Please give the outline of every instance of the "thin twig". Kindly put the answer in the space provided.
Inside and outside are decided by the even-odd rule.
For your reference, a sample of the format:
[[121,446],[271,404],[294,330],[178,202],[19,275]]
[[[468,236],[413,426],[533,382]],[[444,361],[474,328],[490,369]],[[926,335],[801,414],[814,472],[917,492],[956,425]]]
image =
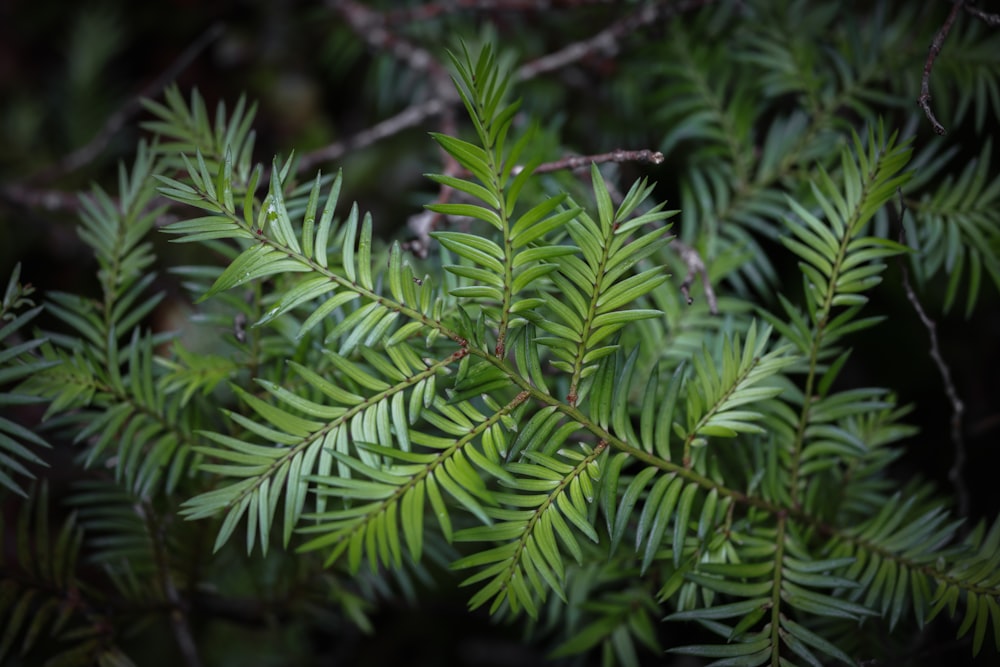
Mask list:
[[[930,341],[929,355],[934,362],[943,380],[945,392],[951,406],[950,434],[954,450],[954,460],[947,476],[955,488],[959,516],[967,516],[970,504],[969,493],[964,480],[964,470],[966,458],[966,451],[963,433],[963,419],[965,408],[952,378],[950,368],[941,353],[937,332],[936,322],[928,316],[911,284],[905,258],[901,257],[902,283],[907,297],[928,334]],[[899,221],[900,227],[899,242],[905,244],[905,234],[902,222],[906,211],[905,204],[900,200]]]
[[[14,183],[0,187],[0,199],[29,211],[39,210],[49,212],[63,212],[76,215],[85,204],[84,199],[93,200],[93,194],[89,193],[85,194],[79,191],[71,192],[55,189],[33,188],[20,183]],[[178,217],[171,213],[164,212],[158,215],[154,223],[158,229],[178,221]],[[157,196],[143,211],[148,211],[161,205],[166,200]],[[120,197],[108,195],[108,199],[116,207],[120,206]],[[47,226],[51,222],[47,220],[42,220],[42,224]]]
[[622,40],[632,36],[636,31],[660,20],[669,18],[677,14],[711,4],[714,0],[688,0],[684,2],[665,2],[661,1],[644,5],[638,10],[618,21],[591,37],[571,44],[555,52],[546,55],[524,64],[517,70],[517,78],[521,80],[529,80],[542,74],[563,68],[573,63],[598,53],[608,57],[616,55],[619,50],[619,44]]
[[21,183],[12,183],[0,189],[0,198],[27,209],[38,209],[49,212],[62,211],[76,212],[80,206],[80,201],[77,193],[51,189],[35,188],[27,186]]
[[931,94],[929,85],[931,72],[937,57],[940,53],[945,39],[949,33],[958,13],[964,5],[964,0],[958,0],[953,6],[944,23],[935,36],[929,48],[929,52],[924,67],[921,85],[921,93],[917,101],[931,123],[934,130],[938,135],[943,135],[947,132],[943,125],[937,120],[930,107]]
[[442,112],[447,105],[458,99],[456,94],[453,100],[436,98],[412,105],[400,112],[376,124],[345,139],[303,154],[297,165],[297,171],[309,171],[322,162],[333,161],[352,151],[369,146],[381,140],[395,135],[404,130],[418,125]]
[[[315,159],[323,160],[336,159],[329,156],[338,149],[351,150],[378,140],[440,114],[439,129],[443,134],[453,135],[455,131],[454,104],[458,99],[446,69],[430,52],[386,28],[386,16],[352,0],[329,0],[329,6],[340,13],[354,32],[363,39],[376,51],[388,53],[414,71],[426,73],[430,80],[433,96],[431,101],[439,101],[439,105],[412,106],[388,120],[354,136],[345,142],[308,154],[299,165],[300,169],[310,167]],[[415,236],[404,247],[419,257],[425,257],[430,245],[429,233],[435,229],[440,215],[429,210],[410,217],[408,225]],[[453,156],[441,149],[444,174],[455,175],[461,168]],[[437,203],[446,203],[452,195],[452,187],[441,185]],[[413,108],[420,109],[419,113],[407,114]]]
[[964,469],[966,458],[962,424],[965,409],[964,404],[958,395],[949,367],[941,355],[936,328],[936,322],[926,314],[910,282],[904,259],[903,274],[903,284],[907,297],[928,333],[930,341],[929,354],[937,367],[945,386],[945,392],[951,405],[952,415],[950,422],[950,433],[955,452],[953,464],[949,471],[948,477],[954,486],[958,500],[958,515],[967,516],[969,505],[969,495],[964,483]]
[[[426,209],[412,216],[407,221],[407,226],[413,236],[402,247],[422,259],[427,257],[430,247],[430,233],[436,229],[442,217],[442,213]],[[444,174],[451,176],[463,176],[464,171],[455,158],[442,149],[444,164]],[[453,187],[441,184],[435,204],[445,204],[449,202],[455,191]]]
[[430,247],[430,233],[436,229],[441,214],[425,209],[407,218],[407,228],[412,236],[402,246],[403,250],[409,251],[419,258],[424,259],[428,256]]
[[[689,0],[676,3],[659,2],[645,6],[590,38],[569,45],[558,51],[525,64],[516,71],[515,79],[526,80],[569,65],[599,50],[617,52],[619,40],[631,36],[635,30],[664,18],[710,4],[715,0]],[[321,163],[336,160],[351,151],[366,147],[409,128],[414,127],[452,108],[460,99],[449,86],[437,91],[437,98],[414,104],[393,116],[347,138],[303,154],[297,165],[298,172],[311,170]],[[378,13],[366,10],[372,14],[358,14],[357,4],[349,0],[330,0],[330,6],[339,11],[355,12],[356,26],[374,26],[382,30]],[[395,55],[414,66],[429,68],[421,52],[411,45],[401,46],[397,45]],[[363,37],[371,44],[388,37],[362,33]]]
[[[357,148],[359,143],[378,140],[382,131],[389,133],[420,121],[433,115],[441,114],[440,129],[444,134],[454,134],[455,122],[453,104],[458,98],[453,89],[446,69],[425,49],[398,35],[386,28],[386,16],[352,0],[330,0],[330,6],[341,14],[353,31],[363,39],[376,51],[387,52],[413,70],[426,73],[431,81],[434,99],[448,102],[432,113],[405,116],[407,110],[389,120],[399,121],[391,124],[380,124],[380,133],[360,133],[349,140],[353,148]],[[436,227],[441,215],[428,209],[410,217],[406,224],[414,236],[402,246],[417,256],[423,258],[427,256],[430,245],[430,234]],[[445,151],[441,150],[444,173],[454,175],[460,168],[456,160]],[[445,203],[451,199],[452,189],[443,183],[440,187],[437,203]],[[332,152],[333,146],[327,149]]]
[[[329,0],[329,6],[340,13],[354,31],[374,49],[387,52],[414,70],[427,72],[431,76],[440,105],[430,106],[426,103],[409,109],[347,139],[306,154],[299,162],[298,170],[312,169],[317,163],[336,159],[350,151],[368,145],[426,120],[438,113],[444,113],[443,125],[452,126],[454,121],[451,111],[458,97],[451,88],[447,72],[427,51],[387,29],[388,17],[351,0]],[[593,162],[609,162],[644,161],[659,164],[663,159],[662,154],[651,150],[631,151],[619,150],[593,156],[574,156],[540,166],[535,172],[542,173],[585,166]],[[606,47],[609,39],[618,39],[643,24],[651,22],[658,12],[655,8],[652,13],[637,12],[599,35],[596,42],[591,40],[559,56],[559,62],[568,63],[589,54],[591,47],[586,44],[598,43]],[[414,236],[405,247],[418,256],[425,256],[429,247],[429,234],[438,226],[441,215],[430,211],[423,211],[409,218],[407,225]],[[438,6],[431,10],[425,5],[422,11],[441,12],[464,8],[487,8],[486,4],[473,0]],[[537,61],[530,69],[521,68],[517,73],[518,78],[530,78],[553,67],[553,62]],[[502,7],[494,3],[491,9],[537,9],[537,3],[506,2]],[[451,156],[443,152],[445,174],[455,175],[461,173],[459,166]],[[436,203],[444,203],[450,200],[452,188],[442,185]],[[564,2],[565,6],[574,6],[580,3]]]
[[450,80],[446,70],[429,51],[387,29],[384,15],[354,0],[329,0],[329,6],[340,14],[355,33],[361,37],[376,51],[387,53],[404,63],[411,69],[429,73],[438,87],[449,84]]
[[570,170],[589,167],[592,162],[599,164],[609,162],[619,163],[630,162],[645,162],[658,165],[663,162],[664,156],[661,152],[648,149],[634,150],[617,149],[613,151],[596,155],[570,156],[554,161],[542,164],[535,168],[533,174],[548,173],[566,169]]
[[1000,27],[1000,14],[994,13],[988,13],[970,4],[963,2],[962,5],[966,12],[978,18],[986,23],[989,27]]
[[161,75],[145,86],[112,114],[94,137],[86,144],[70,153],[57,162],[30,178],[34,182],[48,182],[66,174],[71,173],[93,161],[128,121],[140,111],[143,98],[155,96],[193,62],[197,56],[224,32],[224,24],[216,23],[209,28],[181,53]]
[[687,267],[688,272],[680,286],[680,290],[690,306],[694,302],[690,294],[690,288],[696,275],[700,276],[708,305],[710,313],[714,315],[718,315],[718,308],[717,299],[711,284],[707,268],[697,250],[676,239],[671,242],[671,246],[676,249],[680,257]]
[[428,20],[442,15],[471,10],[494,12],[506,11],[521,12],[533,11],[538,12],[554,9],[570,9],[587,6],[615,4],[619,0],[446,0],[436,3],[428,3],[409,8],[404,8],[387,11],[384,16],[387,24],[409,23]]
[[[658,166],[665,159],[662,153],[648,149],[634,150],[618,149],[607,153],[581,156],[570,156],[551,162],[541,164],[534,169],[533,174],[551,173],[562,170],[574,170],[588,167],[592,163],[601,163],[647,162]],[[406,224],[414,236],[404,247],[421,258],[426,257],[430,241],[429,235],[436,227],[442,215],[426,210],[410,217]],[[438,198],[434,203],[447,203],[450,199],[453,189],[449,187],[442,187]],[[461,169],[455,162],[452,172],[445,171],[451,175],[465,178],[470,175],[468,171]],[[517,164],[512,170],[512,174],[518,174],[523,167]]]
[[[425,49],[395,34],[384,27],[385,20],[382,14],[352,0],[329,0],[328,5],[342,16],[355,33],[364,40],[374,49],[388,52],[414,70],[424,72],[430,76],[435,96],[423,102],[412,104],[398,113],[345,139],[306,153],[299,160],[296,168],[299,172],[311,170],[321,163],[336,160],[349,152],[363,148],[415,126],[448,111],[460,99],[452,87],[446,69]],[[445,124],[451,124],[446,115]]]

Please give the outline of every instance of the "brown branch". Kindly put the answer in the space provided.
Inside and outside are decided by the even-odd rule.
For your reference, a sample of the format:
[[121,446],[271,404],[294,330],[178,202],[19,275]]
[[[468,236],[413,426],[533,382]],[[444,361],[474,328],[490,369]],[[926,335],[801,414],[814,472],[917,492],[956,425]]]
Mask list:
[[690,295],[690,288],[696,275],[700,276],[708,305],[710,313],[714,315],[718,314],[718,308],[717,299],[711,284],[707,268],[697,250],[676,239],[671,242],[671,246],[676,249],[680,257],[687,267],[688,272],[680,286],[680,290],[689,305],[693,304],[693,299]]
[[446,70],[429,51],[385,28],[386,20],[383,14],[353,0],[329,0],[328,5],[340,14],[355,33],[363,39],[376,51],[388,53],[416,71],[428,72],[439,85],[448,85],[449,77]]
[[534,169],[534,174],[547,173],[567,169],[576,169],[589,167],[592,162],[599,164],[609,162],[619,163],[630,162],[647,162],[657,166],[663,162],[665,156],[660,152],[647,149],[635,150],[628,150],[618,149],[613,151],[601,154],[580,156],[570,156],[554,161],[542,164]]
[[386,138],[393,136],[404,130],[418,125],[444,111],[447,106],[458,99],[456,94],[453,99],[434,98],[421,103],[412,105],[400,112],[380,122],[345,139],[303,154],[297,165],[298,172],[312,169],[319,163],[336,160],[351,151],[366,147]]
[[27,209],[38,209],[51,212],[60,211],[76,212],[80,206],[78,193],[73,192],[66,192],[58,190],[28,187],[20,183],[12,183],[0,189],[0,197],[11,203]]
[[964,1],[962,5],[965,11],[983,21],[990,27],[1000,27],[1000,14],[994,13],[988,13]]
[[[606,153],[582,156],[569,156],[556,161],[541,164],[534,169],[533,174],[549,173],[561,170],[574,170],[588,167],[592,163],[602,163],[647,162],[658,166],[665,159],[662,153],[648,149],[634,150],[617,149]],[[435,229],[442,216],[437,213],[425,210],[410,217],[407,222],[408,227],[415,236],[403,246],[421,258],[426,257],[430,242],[429,233]],[[449,201],[453,188],[443,186],[435,203],[445,203]],[[469,177],[469,172],[458,167],[457,162],[452,171],[446,173],[465,178]],[[517,165],[512,169],[512,173],[517,174],[523,166]]]
[[[340,14],[355,33],[369,44],[374,50],[388,53],[415,71],[427,73],[434,93],[432,99],[420,105],[412,105],[398,114],[345,140],[307,154],[299,163],[299,170],[311,167],[318,161],[332,160],[347,152],[370,144],[418,124],[432,117],[440,115],[439,128],[443,134],[455,134],[454,104],[459,98],[452,86],[448,71],[429,51],[387,29],[387,16],[352,0],[329,0],[329,6]],[[419,257],[426,257],[430,244],[430,235],[441,216],[428,210],[410,217],[407,224],[415,236],[404,247]],[[458,163],[449,153],[441,151],[445,174],[453,175],[460,170]],[[442,185],[438,197],[438,203],[446,203],[453,193],[450,187]]]
[[962,424],[965,409],[964,404],[959,397],[948,365],[941,355],[936,328],[936,322],[926,314],[909,280],[909,275],[903,261],[903,285],[907,297],[928,333],[930,341],[930,356],[936,365],[944,383],[945,392],[951,405],[952,415],[950,422],[950,434],[954,449],[954,460],[947,476],[955,488],[958,504],[958,515],[967,516],[969,505],[969,495],[964,482],[964,469],[966,458]]
[[554,9],[570,9],[587,6],[615,4],[618,0],[446,0],[441,2],[419,5],[415,7],[390,10],[385,13],[384,18],[387,24],[408,23],[429,20],[443,15],[472,10],[492,12],[508,11],[523,12],[538,12]]
[[[966,453],[962,425],[965,408],[952,378],[950,368],[941,353],[937,332],[936,322],[928,316],[911,284],[905,258],[901,257],[902,283],[907,297],[928,334],[930,341],[929,354],[942,378],[945,391],[951,407],[950,434],[954,450],[954,460],[947,476],[955,488],[959,516],[967,516],[970,504],[969,495],[964,479],[964,472]],[[905,233],[902,224],[906,209],[901,199],[898,216],[900,225],[899,242],[905,244]]]
[[[453,130],[454,120],[451,110],[459,98],[452,88],[446,71],[428,51],[399,36],[386,28],[388,17],[352,0],[329,0],[329,6],[340,14],[356,34],[363,39],[375,50],[387,52],[414,70],[429,73],[435,85],[437,105],[429,103],[411,107],[384,121],[347,139],[306,154],[299,162],[298,170],[309,170],[319,162],[337,159],[350,151],[370,144],[413,126],[439,113],[445,113],[442,123],[445,133]],[[595,156],[575,156],[541,166],[535,171],[540,173],[588,165],[591,161],[604,162],[647,161],[658,165],[663,159],[662,154],[651,151],[625,151],[620,150]],[[414,237],[406,244],[407,249],[419,256],[425,256],[429,247],[429,234],[437,225],[441,216],[428,210],[410,217],[407,224]],[[434,12],[464,8],[487,8],[485,3],[474,0],[468,0],[455,4],[439,5],[429,11]],[[443,152],[445,174],[460,175],[462,170],[451,156]],[[489,8],[537,9],[537,3],[507,2],[502,8],[493,3]],[[442,185],[436,203],[449,202],[452,193],[450,187]],[[421,11],[427,11],[429,6],[425,5]]]
[[[56,189],[32,188],[19,183],[13,183],[0,188],[0,199],[29,211],[40,210],[48,212],[65,212],[73,215],[78,214],[83,205],[84,197],[92,200],[93,194],[77,191],[69,192]],[[178,221],[178,216],[165,212],[158,215],[155,222],[156,227],[160,228]],[[158,196],[151,201],[144,210],[144,212],[154,209],[165,203],[170,204],[168,200]],[[117,207],[121,204],[118,196],[109,196],[110,201]],[[41,224],[49,224],[46,220]]]
[[958,0],[953,6],[947,18],[935,36],[929,48],[929,52],[924,67],[921,85],[921,93],[917,100],[918,103],[931,123],[935,132],[940,135],[946,134],[946,130],[933,113],[930,107],[931,94],[929,84],[931,73],[936,59],[940,53],[944,42],[950,31],[958,13],[965,4],[964,0]]
[[[522,65],[515,73],[515,79],[526,80],[567,66],[600,50],[615,54],[618,50],[618,42],[632,34],[635,30],[683,12],[711,4],[714,0],[688,0],[684,2],[670,3],[660,0],[633,13],[590,38],[571,44],[556,52]],[[436,98],[413,104],[397,114],[347,138],[303,154],[296,167],[299,172],[313,169],[320,163],[337,160],[347,153],[373,144],[451,110],[459,98],[450,85],[442,85],[436,91]],[[360,5],[352,0],[329,0],[329,6],[342,14],[356,32],[372,46],[391,45],[392,54],[414,68],[436,75],[437,71],[431,63],[436,62],[425,50],[415,46],[385,30],[386,16]],[[470,0],[467,5],[476,4]]]
[[428,256],[430,247],[430,233],[436,229],[441,214],[425,209],[407,218],[407,227],[413,236],[402,244],[402,249],[412,253],[423,260]]
[[452,88],[447,70],[425,49],[405,39],[386,29],[384,15],[352,0],[329,0],[328,6],[339,13],[358,36],[364,40],[375,50],[387,52],[414,70],[427,73],[430,77],[434,88],[434,97],[423,102],[413,104],[396,114],[347,138],[306,153],[301,158],[296,166],[298,172],[311,170],[319,163],[333,161],[354,150],[366,147],[441,114],[446,114],[443,123],[449,127],[453,120],[449,112],[459,98]]
[[[422,259],[427,257],[430,247],[430,234],[437,226],[442,217],[441,213],[426,209],[409,217],[406,225],[413,235],[408,241],[403,244],[403,249],[411,252],[418,257]],[[444,173],[451,176],[463,176],[464,171],[455,158],[442,149],[441,150],[445,164]],[[433,203],[440,204],[448,203],[455,191],[452,187],[442,184],[439,189],[438,199]]]
[[670,18],[678,14],[711,4],[714,0],[690,0],[672,3],[661,0],[643,6],[638,10],[618,21],[591,37],[571,44],[555,52],[546,55],[524,64],[517,71],[517,78],[521,80],[529,80],[542,74],[563,68],[575,62],[599,53],[605,56],[615,56],[619,50],[619,43],[636,31],[661,20]]

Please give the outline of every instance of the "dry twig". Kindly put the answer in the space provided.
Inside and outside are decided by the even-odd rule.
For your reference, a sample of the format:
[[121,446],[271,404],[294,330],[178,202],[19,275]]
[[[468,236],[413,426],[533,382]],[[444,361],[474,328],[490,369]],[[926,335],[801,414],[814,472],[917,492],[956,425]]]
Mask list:
[[929,86],[930,76],[937,57],[940,53],[944,42],[950,31],[958,13],[964,4],[964,0],[957,0],[944,23],[935,36],[929,48],[928,56],[925,62],[921,85],[921,93],[917,101],[932,125],[935,132],[940,135],[944,135],[947,131],[934,115],[930,107],[931,94]]
[[436,3],[428,3],[412,7],[390,10],[384,14],[386,24],[397,24],[428,20],[443,15],[472,10],[496,12],[504,11],[525,12],[530,11],[539,12],[555,9],[568,9],[586,6],[615,4],[618,0],[446,0]]
[[966,12],[978,18],[986,23],[989,27],[1000,27],[1000,14],[996,13],[988,13],[967,2],[961,3]]
[[590,38],[575,42],[559,50],[524,64],[517,70],[517,79],[528,80],[548,72],[557,70],[596,54],[600,54],[609,57],[617,55],[621,41],[631,36],[637,31],[656,22],[712,3],[714,0],[689,0],[682,2],[666,2],[661,1],[644,5],[638,10],[611,25]]
[[[516,72],[515,79],[526,80],[569,65],[598,52],[617,53],[619,41],[632,35],[634,31],[662,19],[709,4],[714,0],[688,0],[684,2],[670,3],[661,1],[641,8],[593,36],[523,65]],[[436,98],[414,104],[393,116],[349,137],[304,154],[296,166],[299,171],[310,170],[320,163],[338,159],[351,151],[363,148],[415,126],[451,109],[460,99],[450,86],[437,87]],[[383,27],[388,22],[384,16],[351,0],[330,0],[330,6],[345,15],[352,27],[372,46],[393,44],[393,55],[417,69],[438,75],[427,52],[392,34]],[[485,8],[487,3],[470,1],[447,6],[464,8]],[[566,6],[576,6],[568,1]]]
[[332,143],[304,154],[296,165],[299,172],[313,170],[320,163],[337,160],[349,152],[363,148],[415,126],[442,113],[449,104],[458,99],[456,94],[453,99],[433,98],[421,103],[412,105],[392,116],[343,140]]
[[[918,317],[928,333],[930,341],[929,354],[942,378],[944,389],[951,407],[950,433],[954,451],[954,460],[947,476],[955,487],[959,516],[967,516],[970,502],[969,495],[964,479],[964,471],[966,456],[963,428],[964,404],[960,398],[955,384],[952,378],[950,368],[942,356],[938,339],[936,322],[928,316],[911,284],[905,258],[901,257],[902,283],[907,297]],[[905,235],[902,224],[906,209],[901,200],[898,216],[900,227],[899,242],[905,244]]]
[[535,168],[534,173],[548,173],[566,169],[576,169],[589,167],[591,163],[600,163],[612,162],[616,163],[633,162],[647,162],[657,166],[663,162],[665,156],[660,152],[647,149],[635,150],[628,150],[618,149],[613,151],[601,154],[580,156],[569,156],[552,162],[544,163]]

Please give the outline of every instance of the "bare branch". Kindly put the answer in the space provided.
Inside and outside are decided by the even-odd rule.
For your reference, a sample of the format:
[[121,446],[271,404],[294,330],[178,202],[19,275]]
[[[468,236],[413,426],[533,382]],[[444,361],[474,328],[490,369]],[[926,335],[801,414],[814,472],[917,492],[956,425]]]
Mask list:
[[412,104],[395,115],[349,137],[304,154],[297,164],[298,172],[312,170],[317,164],[338,159],[349,152],[366,147],[441,114],[445,114],[442,123],[448,127],[441,128],[446,132],[453,121],[449,110],[459,98],[452,88],[447,70],[425,49],[401,37],[385,28],[385,16],[353,0],[329,0],[328,5],[341,15],[356,34],[363,39],[375,50],[389,53],[412,69],[427,73],[433,83],[434,97],[423,102]]
[[[64,212],[72,214],[77,214],[83,205],[82,199],[93,197],[89,194],[84,195],[78,192],[68,192],[56,189],[32,188],[19,183],[14,183],[0,187],[0,199],[27,210],[40,210],[50,212]],[[177,216],[169,213],[164,213],[157,216],[155,226],[162,227],[177,221]],[[167,201],[158,197],[149,204],[147,211]],[[119,197],[109,196],[110,201],[119,206]]]
[[588,167],[592,162],[599,164],[609,162],[619,163],[630,162],[646,162],[656,165],[663,163],[664,157],[661,152],[647,149],[635,150],[628,150],[618,149],[613,151],[601,154],[580,156],[569,156],[552,162],[544,163],[535,168],[534,173],[548,173],[565,169],[576,169]]
[[[612,25],[591,38],[572,44],[558,51],[526,64],[517,70],[515,79],[526,80],[571,64],[600,49],[614,54],[618,49],[618,42],[631,35],[633,31],[659,20],[710,4],[714,0],[688,0],[684,2],[670,3],[661,1],[646,6]],[[338,159],[349,152],[368,146],[451,110],[459,98],[450,85],[437,86],[437,98],[414,104],[393,116],[349,137],[304,154],[297,164],[298,171],[311,170],[321,163]],[[426,51],[395,35],[385,29],[386,17],[351,0],[329,0],[329,6],[344,15],[354,30],[372,46],[378,48],[389,48],[392,54],[415,69],[429,72],[438,79],[437,63]],[[461,8],[486,6],[471,0],[455,4],[443,3],[443,6]],[[565,6],[577,6],[568,1]],[[448,76],[438,78],[447,82]]]
[[946,134],[946,128],[937,120],[930,107],[931,95],[929,85],[930,77],[936,58],[940,53],[944,42],[951,29],[957,15],[964,5],[964,0],[960,0],[954,4],[944,23],[935,36],[930,46],[928,56],[925,62],[921,85],[921,93],[917,101],[932,125],[935,132],[940,135]]
[[413,7],[390,10],[385,13],[385,21],[389,24],[405,23],[428,20],[442,15],[465,11],[475,10],[492,12],[507,11],[527,12],[531,11],[538,12],[553,9],[569,9],[586,6],[615,4],[618,0],[445,0],[441,2],[424,4]]
[[456,95],[455,100],[430,99],[422,103],[412,105],[391,117],[353,135],[346,139],[303,154],[297,165],[298,172],[313,169],[317,164],[338,159],[347,153],[373,144],[383,139],[393,136],[406,129],[416,126],[441,113],[447,105],[458,99]]
[[618,53],[620,42],[638,30],[659,20],[669,18],[677,14],[711,4],[714,0],[690,0],[674,3],[661,1],[644,5],[638,10],[591,37],[571,44],[557,51],[522,65],[517,72],[517,79],[528,80],[548,72],[560,69],[597,53],[606,56],[612,56]]
[[[386,28],[390,18],[352,0],[330,0],[329,6],[340,13],[356,33],[375,49],[388,52],[415,70],[427,72],[435,81],[436,99],[410,107],[390,118],[347,139],[305,154],[298,163],[298,170],[309,170],[322,162],[334,160],[351,151],[370,144],[418,124],[440,113],[448,113],[458,98],[452,89],[445,69],[425,50],[398,36]],[[522,67],[516,74],[519,79],[530,78],[585,57],[596,43],[606,50],[610,44],[657,18],[664,8],[654,5],[631,15],[595,37],[562,50],[551,60],[536,60],[533,65]],[[657,164],[662,162],[663,154],[648,149],[636,151],[618,150],[594,156],[574,156],[538,166],[536,173],[584,167],[591,163],[641,161]],[[512,2],[500,3],[484,3],[477,0],[464,0],[459,2],[425,6],[408,12],[418,12],[425,18],[441,13],[461,9],[517,9],[522,11],[539,8],[537,3]],[[415,238],[407,243],[407,248],[419,256],[425,255],[429,246],[429,234],[439,224],[440,216],[427,210],[410,217],[407,224]],[[461,170],[451,157],[445,154],[445,173],[458,174]],[[442,203],[450,200],[451,188],[442,185],[437,202]],[[577,6],[582,3],[569,1],[563,6]],[[453,120],[448,114],[443,122],[450,125]]]
[[355,33],[361,37],[376,51],[388,53],[402,62],[412,69],[429,73],[433,78],[438,80],[438,85],[448,85],[449,78],[446,70],[429,51],[392,32],[385,27],[386,21],[383,14],[352,0],[329,0],[329,6],[341,15]]
[[[963,433],[963,419],[965,408],[952,378],[950,368],[942,356],[937,334],[936,322],[928,316],[911,284],[905,258],[899,258],[902,272],[902,282],[906,295],[918,317],[928,333],[930,341],[929,355],[935,364],[942,378],[946,394],[951,406],[950,434],[954,450],[954,460],[947,476],[955,487],[959,516],[967,516],[970,504],[969,493],[964,480],[964,470],[966,458],[966,451]],[[905,244],[905,235],[902,224],[906,209],[901,199],[899,214],[900,229],[899,242]]]
[[968,513],[969,503],[969,494],[964,482],[964,469],[966,458],[962,424],[965,409],[964,404],[959,397],[948,365],[941,355],[936,328],[936,322],[926,314],[909,280],[908,271],[903,263],[903,284],[907,297],[928,333],[930,340],[930,355],[942,377],[946,394],[951,405],[952,415],[950,422],[950,432],[954,450],[954,460],[948,474],[949,479],[955,487],[958,505],[958,514],[965,517]]
[[[404,249],[408,250],[421,258],[426,258],[430,247],[430,234],[438,225],[442,218],[442,214],[426,209],[420,213],[411,216],[407,221],[407,226],[414,236],[404,244]],[[441,151],[444,161],[444,174],[452,176],[462,176],[464,171],[455,158],[442,149]],[[438,197],[435,204],[447,204],[455,191],[452,187],[442,184],[439,189]]]
[[19,183],[12,183],[0,189],[0,197],[13,204],[29,209],[37,209],[45,211],[67,211],[74,212],[79,209],[79,198],[76,192],[66,192],[54,189],[32,188]]
[[983,21],[990,27],[1000,27],[1000,14],[994,13],[988,13],[968,3],[963,2],[962,5],[965,11]]

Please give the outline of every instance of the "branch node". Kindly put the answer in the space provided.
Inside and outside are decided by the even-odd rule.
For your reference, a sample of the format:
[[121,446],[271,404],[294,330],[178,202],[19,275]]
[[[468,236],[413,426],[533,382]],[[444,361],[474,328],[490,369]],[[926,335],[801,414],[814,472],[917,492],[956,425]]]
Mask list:
[[710,281],[707,268],[699,254],[694,248],[675,239],[671,245],[675,247],[680,257],[687,267],[688,272],[680,286],[680,291],[690,306],[695,301],[690,294],[690,289],[696,275],[701,277],[702,283],[710,313],[714,315],[718,315],[718,308],[717,299]]

